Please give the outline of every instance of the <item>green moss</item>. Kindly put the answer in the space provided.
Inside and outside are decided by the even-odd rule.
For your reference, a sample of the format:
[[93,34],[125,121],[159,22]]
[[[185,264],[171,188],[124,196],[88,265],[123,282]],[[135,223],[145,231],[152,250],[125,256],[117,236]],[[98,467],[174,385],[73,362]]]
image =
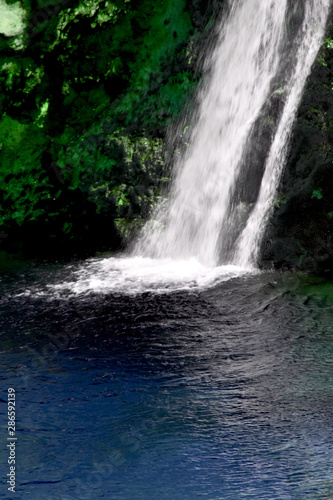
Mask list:
[[[142,49],[138,54],[138,58],[130,66],[134,75],[133,84],[137,90],[141,90],[146,89],[149,84],[151,73],[156,72],[159,68],[159,64],[163,56],[169,52],[173,52],[179,43],[183,41],[187,38],[191,25],[189,15],[184,13],[185,4],[185,0],[171,0],[163,1],[159,0],[154,2],[153,9],[151,2],[146,0],[143,5],[147,15],[139,18],[138,22],[144,34],[142,42]],[[148,14],[152,10],[154,14],[150,17]],[[169,22],[172,18],[172,23]]]
[[323,189],[319,188],[315,190],[314,189],[311,197],[312,198],[314,198],[319,200],[323,198],[322,190]]
[[324,41],[323,46],[327,49],[333,49],[333,39],[331,38],[326,38]]
[[280,208],[283,203],[284,205],[287,201],[287,199],[285,198],[281,198],[283,199],[279,199],[275,201],[275,206],[278,208]]
[[312,296],[315,300],[319,301],[319,300],[325,303],[333,304],[333,285],[330,283],[325,283],[324,279],[318,278],[315,282],[312,277],[312,283],[308,284],[302,284],[299,289],[298,292],[308,296]]
[[325,67],[329,66],[328,65],[327,59],[330,51],[333,47],[333,40],[330,38],[326,38],[323,43],[322,46],[321,50],[318,56],[318,60],[321,65]]

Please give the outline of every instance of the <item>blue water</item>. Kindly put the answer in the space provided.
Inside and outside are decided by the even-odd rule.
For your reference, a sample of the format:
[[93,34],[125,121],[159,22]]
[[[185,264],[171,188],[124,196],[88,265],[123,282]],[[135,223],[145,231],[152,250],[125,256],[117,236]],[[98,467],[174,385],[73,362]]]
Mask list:
[[4,276],[1,287],[1,399],[6,401],[7,387],[15,387],[17,404],[17,493],[7,496],[6,403],[1,404],[2,454],[1,498],[57,500],[83,499],[150,500],[333,499],[333,357],[332,286],[291,274],[265,273],[233,278],[209,288],[165,293],[142,293],[129,296],[118,292],[60,297],[21,293],[32,286],[42,286],[65,271],[61,266],[42,266]]

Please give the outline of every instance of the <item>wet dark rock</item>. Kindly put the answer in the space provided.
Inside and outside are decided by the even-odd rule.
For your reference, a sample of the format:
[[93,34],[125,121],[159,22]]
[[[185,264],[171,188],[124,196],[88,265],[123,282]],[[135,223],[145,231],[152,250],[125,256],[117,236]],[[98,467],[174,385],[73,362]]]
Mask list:
[[262,266],[267,267],[272,265],[277,268],[302,269],[325,275],[333,274],[333,107],[332,90],[333,62],[332,38],[333,34],[333,21],[330,21],[325,39],[324,45],[318,56],[306,86],[295,124],[288,157],[275,206],[266,234],[262,250]]

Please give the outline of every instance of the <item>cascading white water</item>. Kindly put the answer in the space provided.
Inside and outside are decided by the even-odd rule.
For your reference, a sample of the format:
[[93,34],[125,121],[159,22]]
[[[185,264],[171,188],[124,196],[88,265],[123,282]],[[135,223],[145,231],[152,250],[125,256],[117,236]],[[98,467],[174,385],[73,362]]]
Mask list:
[[285,91],[287,96],[282,115],[268,156],[257,202],[240,237],[236,247],[233,261],[238,265],[246,267],[252,266],[257,263],[260,246],[279,183],[286,157],[293,124],[299,103],[304,89],[305,83],[322,42],[331,0],[307,0],[305,7],[305,12],[302,29],[295,43],[298,48],[295,60],[295,68]]
[[[227,20],[223,20],[218,44],[206,66],[210,71],[209,81],[201,88],[199,110],[192,128],[187,153],[175,166],[173,184],[166,206],[160,206],[145,227],[135,247],[134,254],[148,257],[186,259],[194,257],[206,266],[216,266],[220,262],[221,226],[227,227],[230,216],[233,192],[250,138],[254,141],[253,130],[272,89],[272,83],[281,68],[286,48],[284,41],[286,16],[288,12],[288,0],[233,0]],[[305,82],[321,42],[331,0],[304,0],[306,5],[302,29],[296,39],[295,59],[290,63],[296,68],[286,90],[287,96],[268,159],[258,201],[238,242],[232,261],[235,265],[250,266],[255,263],[265,223],[279,179],[295,114]]]
[[152,257],[172,257],[181,259],[195,257],[204,264],[214,267],[218,262],[218,245],[220,229],[228,207],[230,191],[236,179],[246,142],[252,127],[269,93],[271,81],[277,70],[280,54],[279,48],[283,37],[283,29],[287,0],[242,0],[233,2],[227,22],[222,22],[220,40],[207,65],[211,70],[210,81],[202,88],[200,98],[201,102],[197,123],[193,128],[186,157],[179,161],[175,170],[175,178],[167,207],[159,208],[152,221],[146,227],[135,249],[135,253]]

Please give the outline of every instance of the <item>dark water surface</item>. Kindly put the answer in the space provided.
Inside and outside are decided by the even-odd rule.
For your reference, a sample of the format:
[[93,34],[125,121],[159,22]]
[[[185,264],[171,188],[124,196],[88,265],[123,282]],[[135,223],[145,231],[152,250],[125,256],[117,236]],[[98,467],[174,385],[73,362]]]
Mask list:
[[[114,292],[61,296],[24,292],[44,288],[51,281],[67,280],[68,268],[49,265],[14,271],[3,277],[1,287],[1,400],[2,457],[1,498],[57,500],[81,499],[154,500],[333,499],[333,287],[296,275],[268,273],[235,277],[209,288],[165,293],[140,293],[129,295]],[[7,387],[15,387],[17,406],[17,493],[6,496],[7,452]]]

